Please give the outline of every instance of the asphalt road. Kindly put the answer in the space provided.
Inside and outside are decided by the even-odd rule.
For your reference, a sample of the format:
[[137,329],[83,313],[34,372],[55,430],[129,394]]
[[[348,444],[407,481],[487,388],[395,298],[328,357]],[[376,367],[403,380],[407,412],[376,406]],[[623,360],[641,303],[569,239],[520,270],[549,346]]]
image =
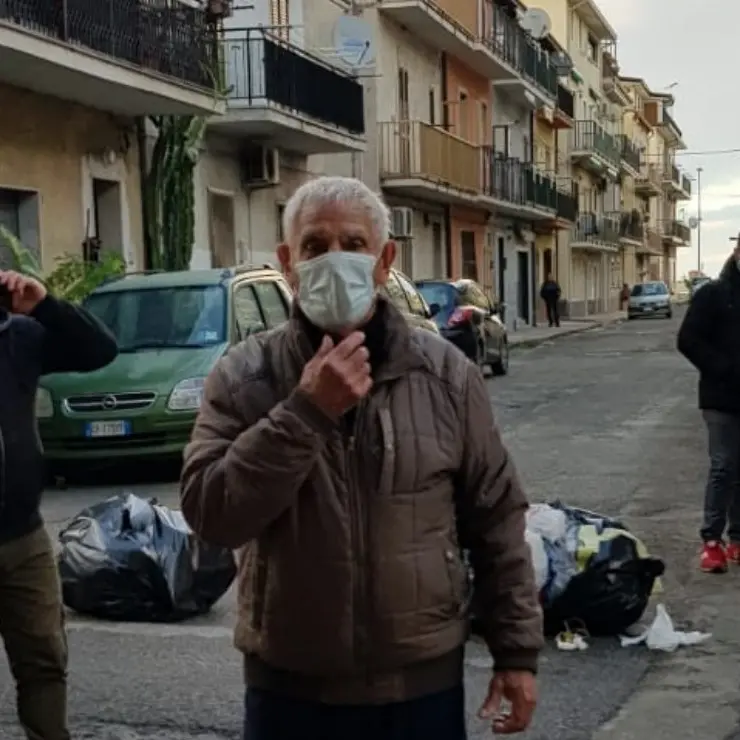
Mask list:
[[[726,740],[740,729],[740,660],[740,608],[735,592],[740,582],[740,571],[723,577],[700,576],[695,570],[697,520],[704,475],[703,431],[694,398],[695,375],[673,349],[678,320],[627,323],[581,334],[513,354],[510,377],[489,380],[491,397],[503,431],[533,501],[561,500],[624,518],[668,566],[663,599],[676,622],[711,630],[715,637],[705,645],[660,658],[640,648],[622,649],[615,640],[593,641],[585,653],[562,653],[550,646],[543,657],[540,679],[541,699],[535,722],[524,740],[669,740]],[[235,606],[232,592],[206,617],[178,626],[103,624],[70,615],[71,686],[70,713],[74,740],[217,740],[238,738],[242,701],[240,662],[230,643]],[[175,484],[97,484],[47,493],[43,510],[51,527],[57,529],[80,508],[124,488],[176,504]],[[470,644],[467,673],[471,739],[491,736],[473,716],[489,679],[489,663],[480,644]],[[0,663],[0,736],[9,740],[22,737],[13,728],[13,691],[5,666]]]

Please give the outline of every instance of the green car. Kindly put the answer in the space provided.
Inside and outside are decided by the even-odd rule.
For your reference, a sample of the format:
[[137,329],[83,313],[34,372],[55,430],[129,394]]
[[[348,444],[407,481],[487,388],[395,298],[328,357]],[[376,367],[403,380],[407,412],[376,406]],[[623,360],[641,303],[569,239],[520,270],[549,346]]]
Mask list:
[[[271,267],[246,267],[127,275],[107,283],[95,290],[83,305],[112,331],[119,344],[119,356],[110,365],[93,373],[49,375],[43,378],[36,400],[38,427],[47,460],[52,468],[83,461],[113,462],[130,458],[179,458],[188,440],[202,397],[205,378],[230,345],[243,338],[283,324],[289,316],[292,292],[282,275]],[[388,296],[399,307],[411,325],[437,331],[426,304],[406,277],[394,271]]]

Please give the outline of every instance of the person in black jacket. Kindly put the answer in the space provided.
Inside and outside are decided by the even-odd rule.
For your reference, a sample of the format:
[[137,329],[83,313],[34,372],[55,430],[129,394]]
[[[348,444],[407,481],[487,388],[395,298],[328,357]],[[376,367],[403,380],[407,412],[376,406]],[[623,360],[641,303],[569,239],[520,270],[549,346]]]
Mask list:
[[39,378],[47,373],[93,371],[109,364],[119,352],[114,338],[102,324],[84,310],[48,295],[43,283],[14,272],[0,270],[0,297],[5,305],[0,308],[0,630],[17,690],[17,712],[28,740],[68,740],[66,681],[67,659],[61,593],[52,543],[42,521],[39,507],[44,484],[43,455],[37,431],[34,407]]
[[699,371],[699,403],[708,431],[710,466],[705,495],[703,524],[700,533],[704,543],[699,566],[704,572],[727,572],[729,562],[740,563],[740,247],[724,265],[718,279],[707,284],[693,296],[679,331],[677,345],[679,350]]
[[540,296],[545,303],[548,323],[550,327],[560,327],[559,309],[558,305],[562,290],[552,274],[548,274],[547,278],[543,283],[540,289]]

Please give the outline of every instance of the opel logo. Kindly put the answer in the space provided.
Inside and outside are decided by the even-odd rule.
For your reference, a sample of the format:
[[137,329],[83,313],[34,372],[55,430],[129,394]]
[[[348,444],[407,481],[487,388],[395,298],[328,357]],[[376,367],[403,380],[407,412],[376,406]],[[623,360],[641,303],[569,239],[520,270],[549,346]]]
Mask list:
[[117,402],[115,397],[111,395],[106,395],[102,401],[102,405],[103,409],[108,410],[114,410],[117,406]]

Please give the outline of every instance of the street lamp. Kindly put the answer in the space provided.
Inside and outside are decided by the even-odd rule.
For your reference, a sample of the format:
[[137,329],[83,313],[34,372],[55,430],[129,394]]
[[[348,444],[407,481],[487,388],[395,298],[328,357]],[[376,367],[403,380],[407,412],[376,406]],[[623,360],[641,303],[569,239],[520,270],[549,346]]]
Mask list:
[[703,167],[698,167],[697,170],[697,269],[701,274],[702,270],[701,249],[702,225],[702,191],[701,176],[703,171]]

